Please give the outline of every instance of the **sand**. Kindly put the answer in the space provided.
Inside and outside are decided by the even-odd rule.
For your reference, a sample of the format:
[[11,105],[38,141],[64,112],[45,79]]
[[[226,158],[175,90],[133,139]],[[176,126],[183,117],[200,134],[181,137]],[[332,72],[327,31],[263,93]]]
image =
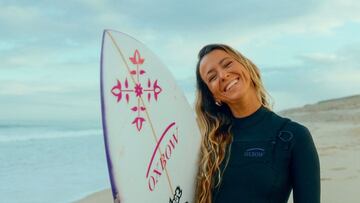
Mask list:
[[[360,168],[360,95],[349,97],[319,102],[315,104],[306,105],[302,107],[287,110],[277,113],[283,116],[287,117],[302,124],[308,128],[312,135],[319,154],[321,169],[321,202],[330,203],[351,203],[360,201]],[[108,189],[93,194],[75,203],[112,203],[111,191]],[[292,203],[291,197],[288,203]]]

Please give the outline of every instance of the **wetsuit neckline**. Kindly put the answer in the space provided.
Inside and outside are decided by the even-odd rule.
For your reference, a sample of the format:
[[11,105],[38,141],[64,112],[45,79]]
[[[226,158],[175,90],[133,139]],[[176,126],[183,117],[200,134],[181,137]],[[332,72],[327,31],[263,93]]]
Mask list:
[[256,123],[262,120],[264,116],[265,116],[267,112],[270,112],[269,108],[268,110],[264,105],[262,105],[253,113],[245,117],[237,118],[233,116],[233,123],[236,127],[237,128],[246,128],[252,126]]

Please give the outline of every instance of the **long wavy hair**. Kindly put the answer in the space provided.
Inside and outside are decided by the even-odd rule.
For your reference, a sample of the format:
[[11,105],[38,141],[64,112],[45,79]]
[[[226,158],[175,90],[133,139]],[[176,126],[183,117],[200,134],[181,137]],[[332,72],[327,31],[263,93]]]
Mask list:
[[[196,94],[195,109],[197,116],[197,120],[200,130],[202,138],[198,172],[197,176],[197,180],[195,200],[196,203],[208,203],[212,202],[212,190],[220,185],[222,174],[226,167],[229,156],[225,157],[230,152],[232,140],[231,130],[233,117],[230,109],[227,104],[223,103],[220,107],[216,105],[212,94],[205,83],[202,79],[199,72],[201,59],[213,50],[222,50],[229,54],[232,58],[240,63],[248,70],[254,87],[259,100],[262,104],[264,106],[270,110],[272,109],[272,105],[270,106],[269,100],[270,96],[265,89],[262,82],[259,69],[248,59],[236,50],[224,44],[210,44],[205,46],[199,51],[196,72],[197,87]],[[225,167],[220,167],[221,163]]]

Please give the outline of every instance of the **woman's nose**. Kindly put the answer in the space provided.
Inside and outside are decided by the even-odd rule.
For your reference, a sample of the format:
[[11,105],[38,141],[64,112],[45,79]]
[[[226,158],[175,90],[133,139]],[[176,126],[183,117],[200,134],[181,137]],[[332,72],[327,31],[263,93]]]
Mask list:
[[230,76],[230,74],[229,73],[225,71],[221,71],[220,73],[220,77],[223,81],[224,80]]

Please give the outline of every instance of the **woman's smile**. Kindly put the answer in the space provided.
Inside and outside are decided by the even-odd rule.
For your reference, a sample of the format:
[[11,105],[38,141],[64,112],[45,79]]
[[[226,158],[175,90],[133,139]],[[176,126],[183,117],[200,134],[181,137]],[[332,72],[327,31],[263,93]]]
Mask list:
[[223,91],[226,92],[227,92],[232,89],[232,88],[238,84],[239,80],[239,78],[234,78],[236,79],[231,80],[225,87]]

